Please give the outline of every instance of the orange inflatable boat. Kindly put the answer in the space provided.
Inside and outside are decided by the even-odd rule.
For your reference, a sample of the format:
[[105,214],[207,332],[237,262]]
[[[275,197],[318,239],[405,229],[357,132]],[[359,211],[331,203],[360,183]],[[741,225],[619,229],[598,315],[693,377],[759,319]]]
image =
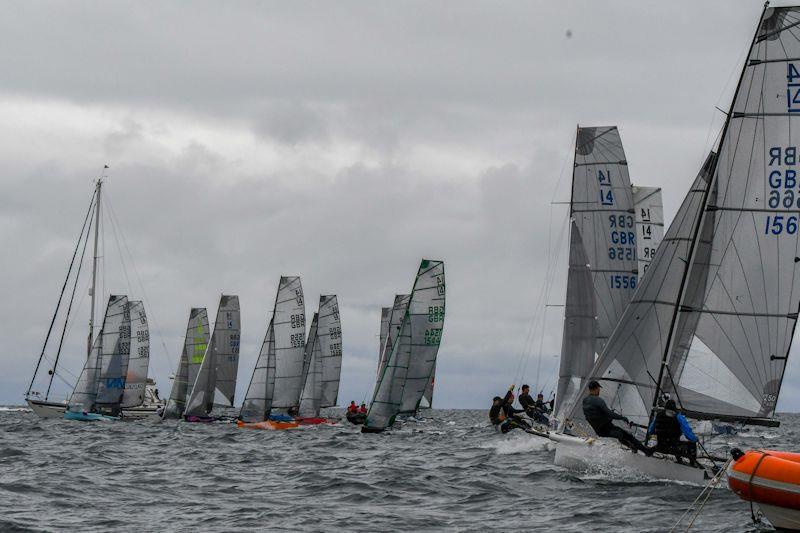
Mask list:
[[765,516],[775,527],[800,531],[800,453],[796,453],[767,450],[753,450],[745,452],[735,449],[730,452],[734,458],[727,470],[729,488],[742,499],[756,504]]
[[283,422],[268,420],[260,422],[247,423],[237,419],[237,427],[245,429],[275,430],[283,430],[295,428],[299,426],[299,422]]

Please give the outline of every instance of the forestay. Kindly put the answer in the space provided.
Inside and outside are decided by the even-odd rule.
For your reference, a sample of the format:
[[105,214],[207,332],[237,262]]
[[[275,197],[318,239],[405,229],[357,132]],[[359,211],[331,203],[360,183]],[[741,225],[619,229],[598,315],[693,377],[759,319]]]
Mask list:
[[636,235],[639,283],[646,272],[664,235],[663,206],[661,188],[637,186],[633,185],[632,191],[635,213]]
[[150,345],[148,324],[144,307],[142,301],[131,301],[129,305],[130,322],[131,328],[129,357],[127,366],[124,370],[125,380],[125,388],[122,403],[123,409],[143,405],[149,365]]
[[299,407],[300,396],[303,383],[304,352],[305,344],[305,307],[301,282],[299,277],[281,277],[273,320],[274,325],[275,363],[274,393],[272,400],[272,408],[282,408],[287,409]]
[[190,393],[189,388],[194,381],[189,382],[189,373],[190,361],[197,360],[197,367],[201,365],[209,340],[207,309],[203,308],[191,308],[179,364],[173,383],[170,396],[164,411],[164,418],[176,418],[181,416],[185,410],[187,397]]

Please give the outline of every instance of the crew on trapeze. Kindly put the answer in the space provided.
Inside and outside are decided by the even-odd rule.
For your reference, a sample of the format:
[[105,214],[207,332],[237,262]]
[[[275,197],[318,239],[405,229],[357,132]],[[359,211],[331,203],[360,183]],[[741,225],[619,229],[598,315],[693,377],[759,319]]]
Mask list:
[[526,411],[513,408],[514,395],[513,392],[515,384],[512,384],[504,397],[495,396],[489,414],[490,421],[500,432],[505,433],[513,429],[521,428],[527,431],[532,427],[521,417],[517,415]]
[[[649,425],[648,434],[656,436],[657,442],[654,450],[659,452],[674,455],[677,463],[683,464],[683,457],[688,458],[690,466],[699,466],[696,460],[697,456],[697,444],[698,440],[684,416],[678,409],[674,400],[668,399],[665,403],[662,410],[658,412]],[[679,440],[683,434],[687,441]]]
[[521,393],[518,400],[525,413],[538,424],[549,425],[549,419],[547,415],[552,412],[553,400],[544,403],[543,394],[539,393],[534,401],[529,392],[530,390],[529,386],[526,384],[521,387]]
[[599,396],[601,385],[595,380],[589,382],[588,387],[589,394],[582,400],[582,407],[585,418],[598,436],[617,438],[619,442],[628,447],[635,453],[641,451],[648,455],[652,455],[654,448],[648,448],[634,437],[631,433],[613,424],[613,420],[621,420],[630,426],[631,422],[624,416],[609,409],[605,401]]

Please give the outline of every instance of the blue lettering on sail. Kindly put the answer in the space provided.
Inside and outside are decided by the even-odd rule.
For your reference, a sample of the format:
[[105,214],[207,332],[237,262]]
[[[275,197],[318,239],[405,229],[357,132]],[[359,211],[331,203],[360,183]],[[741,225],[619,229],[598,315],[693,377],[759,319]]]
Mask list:
[[614,197],[612,187],[610,170],[603,171],[602,169],[598,169],[598,174],[597,176],[600,188],[599,192],[601,204],[604,205],[614,205]]
[[123,389],[125,385],[125,378],[106,378],[105,383],[107,389]]
[[800,73],[794,63],[789,62],[787,65],[787,109],[789,113],[800,113]]

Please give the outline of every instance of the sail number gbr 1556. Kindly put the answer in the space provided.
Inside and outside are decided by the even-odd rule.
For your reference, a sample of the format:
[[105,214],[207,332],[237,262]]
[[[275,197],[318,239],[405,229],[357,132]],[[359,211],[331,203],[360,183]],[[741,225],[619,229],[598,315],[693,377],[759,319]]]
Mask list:
[[[782,147],[768,147],[766,157],[768,162],[767,187],[767,207],[777,212],[766,215],[763,227],[764,234],[777,236],[785,233],[791,235],[798,234],[798,215],[791,212],[800,209],[800,181],[798,177],[796,167],[798,163],[798,150],[796,146],[790,146]],[[790,213],[786,213],[787,209]]]

